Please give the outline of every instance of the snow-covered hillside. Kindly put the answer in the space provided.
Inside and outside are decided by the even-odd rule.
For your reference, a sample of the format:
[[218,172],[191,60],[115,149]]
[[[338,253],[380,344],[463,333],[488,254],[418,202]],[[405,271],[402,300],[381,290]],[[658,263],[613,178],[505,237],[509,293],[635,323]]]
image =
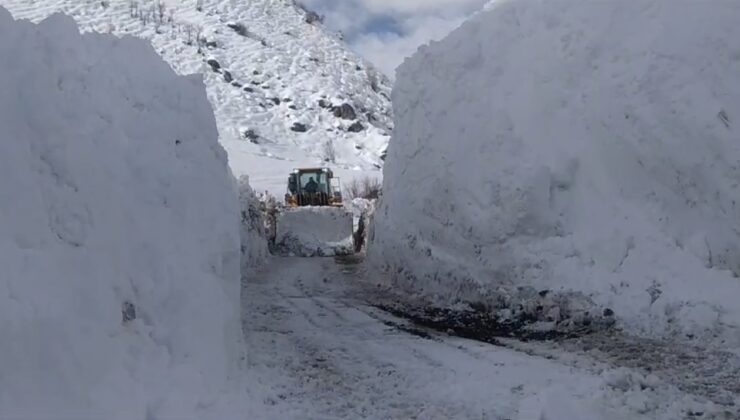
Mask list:
[[293,167],[327,163],[337,168],[341,177],[352,177],[362,171],[377,175],[392,127],[389,83],[387,78],[348,49],[340,39],[323,28],[316,16],[302,9],[292,0],[33,0],[0,0],[16,18],[26,18],[37,21],[56,11],[61,11],[74,17],[83,30],[117,34],[130,34],[150,40],[156,49],[180,74],[203,73],[218,124],[221,142],[228,152],[231,166],[237,176],[249,174],[257,190],[270,189],[277,193],[284,193],[286,176]]
[[15,21],[0,7],[0,56],[13,60],[0,68],[0,338],[0,418],[150,419],[157,418],[214,418],[210,410],[228,410],[218,401],[229,394],[230,382],[242,354],[239,314],[240,269],[239,212],[235,183],[228,169],[225,152],[217,141],[217,126],[200,76],[179,76],[142,40],[94,34],[81,36],[73,20],[57,14],[39,25]]
[[383,202],[376,214],[375,239],[370,249],[373,259],[400,286],[447,303],[458,299],[490,306],[503,317],[516,317],[520,309],[544,323],[592,321],[596,318],[640,334],[725,340],[725,345],[740,345],[740,113],[740,2],[678,2],[666,0],[622,1],[500,1],[440,42],[422,49],[400,68],[393,96],[396,125],[386,167]]

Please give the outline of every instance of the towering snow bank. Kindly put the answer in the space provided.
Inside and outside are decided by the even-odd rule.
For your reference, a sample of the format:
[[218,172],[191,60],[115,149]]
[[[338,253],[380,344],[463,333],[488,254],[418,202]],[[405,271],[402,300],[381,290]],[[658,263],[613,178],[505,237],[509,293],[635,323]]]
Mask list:
[[[383,204],[378,211],[372,257],[400,286],[445,300],[480,301],[498,308],[548,290],[561,292],[586,309],[592,304],[613,309],[619,324],[637,333],[706,336],[724,331],[737,342],[740,323],[740,104],[740,6],[739,2],[676,2],[667,0],[583,2],[534,0],[530,1],[498,1],[441,42],[423,48],[400,68],[394,93],[396,128],[386,167]],[[554,311],[547,318],[557,320],[561,314]]]
[[225,153],[217,142],[217,127],[200,77],[177,77],[145,41],[102,35],[80,35],[72,19],[56,15],[38,25],[14,20],[0,7],[0,56],[5,60],[0,72],[0,335],[0,418],[90,418],[123,419],[208,417],[204,412],[227,385],[229,373],[239,359],[239,209],[233,178],[229,175]]

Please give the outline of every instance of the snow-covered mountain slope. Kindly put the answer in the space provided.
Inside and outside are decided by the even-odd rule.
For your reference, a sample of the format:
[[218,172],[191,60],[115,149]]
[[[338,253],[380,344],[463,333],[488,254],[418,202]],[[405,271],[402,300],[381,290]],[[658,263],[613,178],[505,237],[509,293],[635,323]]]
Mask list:
[[[230,410],[218,402],[233,392],[231,383],[242,354],[239,308],[240,272],[239,207],[235,182],[229,171],[224,150],[217,142],[217,127],[200,76],[179,76],[142,40],[94,34],[80,35],[73,20],[58,14],[39,24],[16,22],[0,6],[0,57],[13,59],[0,68],[0,328],[0,419],[74,418],[79,419],[236,418],[234,413],[214,416],[210,410]],[[259,245],[248,244],[246,252],[259,252]]]
[[372,257],[399,285],[445,301],[460,299],[497,309],[502,317],[516,316],[521,309],[544,323],[594,321],[595,314],[632,332],[654,336],[718,340],[726,345],[740,346],[740,146],[740,2],[680,2],[665,0],[623,1],[500,1],[440,42],[422,49],[399,69],[393,95],[396,124],[386,166],[383,202],[377,212]]
[[180,74],[203,73],[218,124],[221,142],[229,154],[230,164],[236,175],[249,174],[257,190],[265,188],[284,190],[287,173],[294,166],[315,165],[325,162],[339,169],[338,174],[347,176],[358,170],[378,171],[391,129],[390,83],[387,78],[348,49],[340,39],[323,28],[314,15],[302,9],[292,0],[28,0],[0,0],[16,18],[26,18],[37,21],[58,10],[71,15],[83,30],[117,34],[129,34],[150,40],[156,49]]

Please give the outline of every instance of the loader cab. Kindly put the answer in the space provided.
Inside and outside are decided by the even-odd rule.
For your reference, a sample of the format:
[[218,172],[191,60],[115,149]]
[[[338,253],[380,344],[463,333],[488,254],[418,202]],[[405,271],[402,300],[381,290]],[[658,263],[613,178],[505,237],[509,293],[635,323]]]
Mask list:
[[339,178],[335,178],[333,172],[328,168],[303,168],[301,169],[296,169],[288,176],[288,191],[285,198],[286,205],[293,207],[312,206],[334,206],[339,207],[343,205],[342,202],[341,187]]

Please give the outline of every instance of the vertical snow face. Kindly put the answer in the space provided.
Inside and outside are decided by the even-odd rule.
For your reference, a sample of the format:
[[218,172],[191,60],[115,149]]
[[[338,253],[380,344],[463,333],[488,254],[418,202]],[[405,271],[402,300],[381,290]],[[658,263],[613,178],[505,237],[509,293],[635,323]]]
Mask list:
[[444,40],[422,49],[399,69],[394,95],[395,129],[386,166],[383,203],[377,212],[371,259],[401,287],[444,301],[481,301],[495,308],[545,290],[578,297],[579,304],[614,309],[618,324],[636,333],[697,337],[726,334],[736,339],[740,318],[740,148],[740,5],[735,2],[703,2],[643,1],[533,1],[497,1]]
[[93,418],[124,419],[208,417],[203,410],[214,405],[239,357],[239,208],[234,180],[228,170],[225,152],[218,143],[216,124],[200,76],[178,77],[147,43],[130,37],[121,39],[108,35],[80,35],[73,20],[56,14],[38,25],[12,19],[9,13],[0,7],[0,54],[7,62],[0,71],[0,338],[0,418]]

